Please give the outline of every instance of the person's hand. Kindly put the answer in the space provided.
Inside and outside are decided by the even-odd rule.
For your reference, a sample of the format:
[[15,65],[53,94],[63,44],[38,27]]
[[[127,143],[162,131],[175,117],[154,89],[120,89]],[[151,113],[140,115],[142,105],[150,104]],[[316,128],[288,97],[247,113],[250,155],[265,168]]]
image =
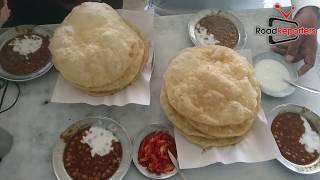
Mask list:
[[[304,59],[304,64],[298,71],[299,76],[303,75],[304,74],[314,66],[316,57],[317,45],[317,34],[313,34],[315,35],[300,35],[300,37],[295,41],[291,43],[275,46],[272,47],[272,50],[278,53],[286,56],[286,60],[290,62],[297,62],[303,59]],[[296,16],[295,20],[299,23],[300,27],[311,28],[316,28],[317,26],[318,14],[318,9],[314,7],[306,7],[302,9],[301,9]]]

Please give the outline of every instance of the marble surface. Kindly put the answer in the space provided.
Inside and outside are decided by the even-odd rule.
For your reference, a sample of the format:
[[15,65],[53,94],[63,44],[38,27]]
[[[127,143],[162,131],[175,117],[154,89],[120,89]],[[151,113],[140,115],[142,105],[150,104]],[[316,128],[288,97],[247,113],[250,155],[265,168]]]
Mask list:
[[[127,129],[130,136],[132,137],[147,124],[156,123],[168,123],[164,115],[161,111],[159,103],[159,92],[161,85],[162,75],[170,59],[181,49],[192,45],[187,33],[187,25],[190,15],[180,15],[174,16],[156,17],[155,22],[155,67],[151,82],[151,106],[143,106],[131,104],[124,107],[91,106],[84,104],[59,104],[49,102],[50,100],[57,76],[56,70],[52,70],[45,76],[27,83],[21,83],[22,94],[16,106],[8,112],[0,115],[0,127],[5,129],[13,135],[14,139],[14,144],[10,152],[3,160],[0,164],[0,180],[52,180],[56,179],[54,175],[51,163],[51,158],[52,150],[61,132],[69,125],[87,116],[96,115],[104,115],[112,118],[118,121]],[[268,180],[316,180],[320,179],[320,174],[308,175],[302,175],[294,173],[287,169],[275,160],[266,162],[249,164],[241,163],[237,163],[229,165],[216,164],[200,169],[185,170],[185,174],[191,179],[198,180],[207,180],[211,179],[218,180],[238,179],[239,180],[253,179]],[[265,38],[254,35],[254,26],[259,25],[265,25],[267,16],[268,18],[275,10],[262,9],[264,10],[253,10],[234,12],[243,22],[248,34],[248,41],[246,47],[251,48],[254,55],[260,52],[267,51],[268,47]],[[277,99],[264,96],[262,104],[267,116],[272,108],[279,104],[288,103],[295,103],[307,106],[320,115],[320,97],[300,91],[296,91],[292,96],[285,98]],[[300,80],[305,84],[319,88],[320,84],[319,76],[316,75],[315,68]],[[133,163],[125,179],[128,180],[142,180],[147,179],[137,171]],[[9,90],[8,102],[15,92],[12,87]],[[173,176],[171,180],[178,180],[180,176]]]

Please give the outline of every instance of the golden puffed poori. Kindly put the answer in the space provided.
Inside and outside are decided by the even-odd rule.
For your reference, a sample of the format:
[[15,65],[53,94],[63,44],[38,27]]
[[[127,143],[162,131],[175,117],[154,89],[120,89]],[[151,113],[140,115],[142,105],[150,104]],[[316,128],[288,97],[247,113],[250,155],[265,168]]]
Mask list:
[[166,114],[169,121],[170,121],[178,128],[186,134],[193,136],[205,137],[213,139],[216,138],[227,138],[232,137],[241,136],[245,135],[248,130],[252,125],[255,119],[253,118],[248,120],[243,123],[238,125],[216,126],[209,126],[205,124],[202,124],[184,117],[180,114],[169,104],[166,92],[164,85],[163,86],[161,90],[160,101],[162,108],[162,109]]
[[255,117],[259,109],[260,97],[260,90],[254,76],[254,70],[247,60],[232,49],[221,46],[210,46],[208,47],[197,47],[184,49],[172,60],[164,76],[169,102],[174,106],[177,111],[195,121],[205,124],[218,126],[233,125],[240,124],[251,118]]
[[249,130],[257,117],[258,112],[260,108],[261,94],[259,87],[255,78],[253,69],[246,59],[233,50],[226,47],[217,46],[212,46],[188,48],[181,51],[170,63],[164,76],[164,80],[161,91],[160,100],[161,106],[168,119],[190,142],[206,148],[212,146],[224,146],[238,143],[245,135]]
[[101,96],[112,94],[133,83],[140,75],[148,58],[148,44],[140,31],[121,17],[117,12],[108,5],[104,3],[87,2],[75,7],[56,30],[53,37],[50,42],[49,48],[52,54],[52,61],[56,68],[67,81],[73,86],[90,94]]

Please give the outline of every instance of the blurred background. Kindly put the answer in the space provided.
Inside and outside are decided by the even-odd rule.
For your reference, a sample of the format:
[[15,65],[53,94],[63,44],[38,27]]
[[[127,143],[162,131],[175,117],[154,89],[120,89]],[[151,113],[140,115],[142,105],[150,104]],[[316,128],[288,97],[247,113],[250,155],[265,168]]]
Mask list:
[[[291,0],[242,0],[240,4],[238,0],[223,0],[225,1],[217,0],[124,0],[124,9],[139,10],[154,9],[157,15],[167,15],[187,13],[191,13],[202,9],[211,8],[218,8],[232,10],[239,9],[239,10],[243,9],[266,8],[271,8],[277,2],[284,6],[291,6]],[[6,20],[10,12],[10,11],[6,5],[7,0],[0,0],[0,2],[5,4],[1,10],[0,21],[0,25]]]
[[292,1],[286,0],[244,0],[239,3],[239,0],[227,0],[223,1],[215,0],[150,0],[148,3],[149,8],[153,8],[156,14],[161,15],[168,15],[175,14],[190,13],[204,9],[209,8],[214,8],[230,10],[241,10],[246,9],[265,8],[269,8],[273,7],[276,2],[280,3],[283,6],[290,6]]

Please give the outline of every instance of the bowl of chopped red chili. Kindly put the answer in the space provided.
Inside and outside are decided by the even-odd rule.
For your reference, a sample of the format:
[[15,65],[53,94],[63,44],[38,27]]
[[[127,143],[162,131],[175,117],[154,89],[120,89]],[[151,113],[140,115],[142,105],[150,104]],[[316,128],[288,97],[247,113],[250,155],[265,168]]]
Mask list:
[[48,48],[49,42],[52,32],[50,29],[43,26],[24,25],[10,28],[6,31],[0,35],[0,77],[7,80],[14,81],[26,81],[34,79],[43,75],[49,71],[53,65],[52,66],[51,59],[51,54]]
[[164,125],[158,124],[153,124],[144,128],[138,134],[135,138],[133,144],[133,161],[138,170],[144,175],[149,178],[156,179],[165,179],[171,177],[177,173],[177,171],[170,159],[168,153],[168,149],[172,152],[175,157],[177,157],[176,145],[173,136],[173,131],[172,127]]
[[125,130],[119,123],[111,119],[104,117],[92,117],[79,121],[69,127],[61,134],[58,142],[53,151],[53,166],[57,179],[62,180],[71,180],[69,179],[78,180],[102,180],[113,179],[120,180],[124,178],[131,164],[132,156],[132,147],[130,139]]
[[276,107],[272,110],[269,123],[270,123],[270,128],[278,147],[281,154],[277,159],[278,161],[291,170],[303,174],[311,174],[320,172],[320,117],[309,109],[305,107],[297,105],[291,104],[285,104]]

